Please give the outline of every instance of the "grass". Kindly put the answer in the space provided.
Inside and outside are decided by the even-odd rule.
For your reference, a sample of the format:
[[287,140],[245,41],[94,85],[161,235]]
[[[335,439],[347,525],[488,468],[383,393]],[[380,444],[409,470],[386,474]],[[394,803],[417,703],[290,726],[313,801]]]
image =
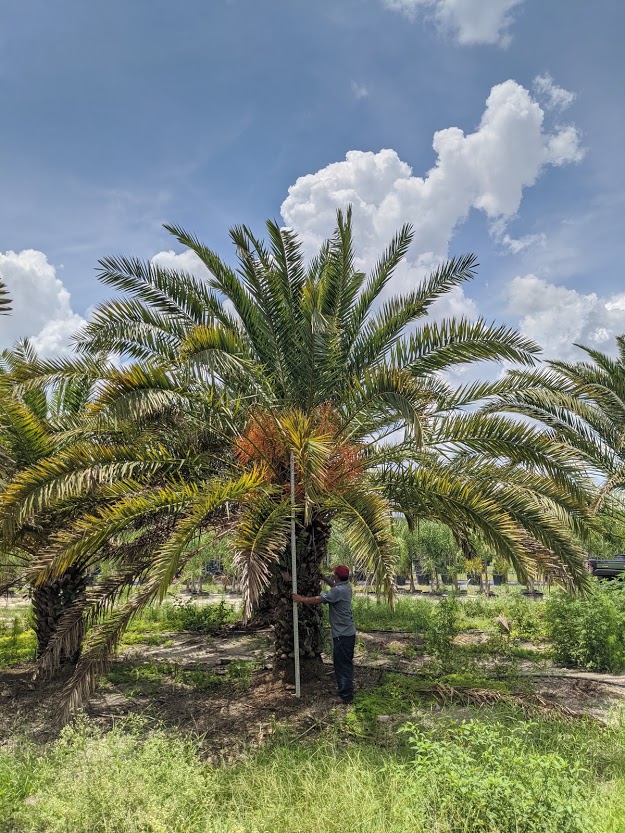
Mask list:
[[209,670],[196,670],[182,669],[177,665],[169,663],[117,663],[106,673],[106,679],[121,689],[126,696],[154,696],[165,686],[188,686],[200,691],[206,691],[225,684],[232,684],[241,689],[249,688],[254,664],[246,661],[233,661],[227,665],[222,674]]
[[[531,602],[510,591],[491,598],[469,597],[448,605],[448,622],[440,613],[447,608],[425,598],[399,598],[395,612],[371,599],[355,596],[355,619],[360,630],[407,631],[420,637],[396,649],[404,655],[425,638],[438,652],[418,677],[386,673],[377,687],[357,693],[352,709],[329,713],[329,723],[317,739],[296,738],[287,727],[277,727],[272,743],[227,767],[207,764],[199,740],[137,718],[121,722],[106,734],[83,718],[65,730],[59,740],[38,748],[21,741],[0,749],[0,833],[188,833],[404,833],[625,833],[625,716],[609,727],[584,719],[566,722],[555,713],[501,703],[480,709],[456,703],[442,705],[426,691],[434,683],[515,694],[528,684],[516,672],[515,657],[545,656],[519,642],[543,643],[546,632],[543,602]],[[208,693],[225,684],[244,692],[250,686],[253,663],[233,661],[223,672],[183,669],[171,663],[115,663],[106,677],[126,695],[148,697],[184,686]],[[181,629],[212,633],[235,619],[238,612],[224,601],[220,606],[168,605],[148,609],[127,634],[127,640],[165,645],[171,632]],[[0,665],[31,658],[35,639],[22,613],[0,624]],[[453,633],[470,628],[488,632],[485,645],[455,646]],[[512,637],[503,636],[493,620],[503,613],[512,624]]]
[[[520,595],[520,591],[505,588],[494,597],[489,598],[476,596],[464,598],[459,596],[459,626],[461,630],[483,630],[496,632],[495,619],[502,614],[512,623],[512,635],[519,639],[538,642],[546,636],[545,613],[545,602],[527,600]],[[415,632],[425,632],[431,627],[432,613],[439,599],[412,597],[398,597],[393,610],[382,600],[357,594],[353,598],[354,617],[358,629],[363,631],[380,630]]]
[[512,678],[496,679],[477,668],[466,668],[441,675],[430,675],[426,672],[419,676],[408,676],[391,672],[384,675],[380,685],[372,689],[359,692],[355,699],[353,708],[345,714],[343,725],[346,733],[355,737],[376,739],[379,728],[379,717],[393,715],[408,716],[417,714],[420,710],[429,709],[433,702],[430,690],[435,683],[441,683],[461,689],[468,688],[487,690],[504,693],[510,693],[517,690],[516,681]]
[[37,644],[34,631],[30,628],[27,622],[27,616],[13,613],[11,617],[4,617],[0,622],[0,670],[30,661],[35,657]]
[[0,829],[5,833],[91,833],[105,829],[109,833],[309,833],[408,833],[596,833],[618,833],[624,822],[625,770],[623,725],[607,730],[589,722],[527,721],[517,709],[470,710],[463,722],[418,711],[390,745],[363,740],[345,744],[345,728],[339,721],[321,738],[307,744],[286,737],[229,767],[208,765],[202,760],[195,740],[134,719],[104,734],[85,722],[66,729],[61,738],[41,752],[26,744],[0,752]]
[[397,599],[394,609],[391,610],[385,601],[378,601],[367,596],[353,595],[353,613],[357,629],[362,631],[379,630],[386,630],[400,632],[421,632],[427,630],[431,622],[432,612],[432,602],[424,599]]

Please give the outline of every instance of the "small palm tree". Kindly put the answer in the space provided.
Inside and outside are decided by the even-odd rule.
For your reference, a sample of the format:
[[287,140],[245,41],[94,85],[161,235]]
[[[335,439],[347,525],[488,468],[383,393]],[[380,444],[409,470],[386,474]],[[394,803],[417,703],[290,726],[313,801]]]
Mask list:
[[[36,372],[39,362],[35,349],[27,340],[3,352],[0,358],[0,415],[2,482],[9,491],[23,471],[38,467],[48,456],[61,454],[68,445],[73,445],[90,389],[88,379],[74,379],[71,384],[58,386],[49,392],[41,385],[33,385],[22,391],[15,380],[20,374]],[[3,540],[2,583],[5,587],[28,580],[34,564],[49,544],[51,537],[72,518],[72,507],[59,506],[53,510],[40,513],[37,521],[25,514],[16,525],[5,526]],[[47,648],[63,611],[77,599],[86,586],[86,573],[79,559],[66,571],[38,584],[33,588],[32,597],[34,628],[37,637],[38,655],[42,655]],[[71,659],[64,651],[60,659]]]

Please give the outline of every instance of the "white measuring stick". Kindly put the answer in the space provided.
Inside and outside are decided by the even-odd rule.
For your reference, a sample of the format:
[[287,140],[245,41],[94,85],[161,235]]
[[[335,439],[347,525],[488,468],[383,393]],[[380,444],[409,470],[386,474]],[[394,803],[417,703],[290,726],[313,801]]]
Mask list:
[[[295,461],[294,454],[291,450],[290,458],[291,498],[291,552],[292,584],[292,592],[297,594],[297,561],[296,548],[295,507]],[[297,698],[301,698],[300,679],[299,631],[298,610],[298,604],[293,600],[293,627],[294,649],[295,673],[295,693]]]

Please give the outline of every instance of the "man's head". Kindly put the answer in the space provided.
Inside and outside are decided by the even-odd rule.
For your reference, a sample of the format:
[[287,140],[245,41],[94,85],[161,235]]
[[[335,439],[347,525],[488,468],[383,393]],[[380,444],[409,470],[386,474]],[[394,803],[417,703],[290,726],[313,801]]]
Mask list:
[[344,565],[337,565],[333,570],[333,574],[341,581],[347,581],[349,577],[349,568]]

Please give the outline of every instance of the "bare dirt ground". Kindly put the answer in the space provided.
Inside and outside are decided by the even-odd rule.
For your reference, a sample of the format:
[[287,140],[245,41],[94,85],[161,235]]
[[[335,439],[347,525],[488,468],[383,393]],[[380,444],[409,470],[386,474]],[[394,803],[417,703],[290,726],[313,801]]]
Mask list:
[[[162,685],[156,694],[145,696],[128,696],[121,687],[104,680],[86,705],[84,712],[105,728],[117,720],[138,714],[151,721],[193,733],[200,737],[207,757],[214,760],[232,760],[248,749],[258,746],[282,726],[287,725],[294,734],[302,737],[320,730],[334,719],[338,711],[344,708],[336,695],[332,666],[326,662],[322,679],[302,682],[301,699],[296,698],[293,686],[287,686],[270,671],[270,635],[268,631],[254,634],[230,633],[219,636],[203,636],[187,634],[171,634],[167,646],[133,646],[121,652],[113,665],[138,662],[165,663],[184,670],[224,672],[231,661],[254,662],[257,669],[252,675],[249,687],[242,688],[227,683],[204,692],[180,683]],[[0,672],[0,746],[25,735],[40,744],[55,739],[60,730],[59,706],[69,674],[62,674],[53,680],[32,681],[34,667],[30,664]],[[377,683],[381,674],[374,669],[356,668],[355,678],[358,688],[366,688]]]
[[[286,687],[271,671],[271,632],[265,631],[252,633],[233,631],[217,636],[169,634],[165,645],[127,647],[115,660],[116,665],[165,663],[181,670],[211,671],[223,675],[231,662],[253,662],[255,668],[248,688],[227,683],[202,692],[177,680],[162,683],[157,691],[144,696],[131,695],[120,685],[104,680],[86,705],[85,713],[105,728],[121,718],[139,714],[149,720],[199,735],[208,758],[215,760],[233,760],[245,751],[258,746],[286,725],[297,738],[314,735],[335,720],[343,707],[336,696],[332,667],[326,656],[325,673],[320,679],[302,682],[302,697],[297,699],[292,687]],[[33,665],[26,665],[0,672],[0,744],[10,743],[18,736],[26,735],[39,744],[54,739],[60,730],[59,706],[67,676],[33,683]],[[597,674],[537,666],[533,662],[521,661],[517,673],[531,678],[533,690],[548,701],[606,722],[625,705],[625,675]],[[414,643],[410,634],[375,632],[360,633],[355,660],[356,688],[362,690],[377,685],[386,670],[417,676],[426,658],[414,653]]]

